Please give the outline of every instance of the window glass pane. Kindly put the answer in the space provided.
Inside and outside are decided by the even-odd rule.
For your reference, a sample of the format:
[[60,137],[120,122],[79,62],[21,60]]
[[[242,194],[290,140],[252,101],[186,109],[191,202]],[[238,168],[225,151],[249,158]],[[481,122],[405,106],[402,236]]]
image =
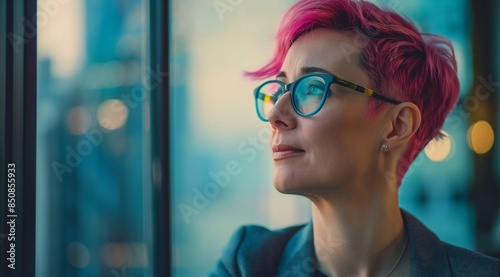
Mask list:
[[150,167],[149,98],[143,86],[143,80],[149,76],[145,67],[148,2],[144,0],[125,0],[102,1],[97,0],[51,1],[39,0],[38,5],[38,59],[37,190],[36,271],[38,276],[153,276],[151,250],[151,186],[149,177]]

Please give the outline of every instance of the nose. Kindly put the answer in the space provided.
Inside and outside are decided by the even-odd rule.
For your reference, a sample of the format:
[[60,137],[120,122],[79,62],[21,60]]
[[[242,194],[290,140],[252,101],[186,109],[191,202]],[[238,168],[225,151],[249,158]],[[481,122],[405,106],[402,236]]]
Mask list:
[[270,124],[273,129],[278,130],[294,129],[297,124],[297,118],[298,114],[295,112],[291,102],[291,92],[286,92],[276,103],[273,108],[269,112],[268,119]]

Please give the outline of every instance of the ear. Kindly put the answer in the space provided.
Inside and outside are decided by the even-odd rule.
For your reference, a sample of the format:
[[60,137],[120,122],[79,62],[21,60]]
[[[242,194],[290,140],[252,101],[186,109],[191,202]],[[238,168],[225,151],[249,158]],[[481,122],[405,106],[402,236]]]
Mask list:
[[389,117],[390,122],[390,126],[387,130],[384,135],[384,143],[388,145],[392,149],[400,148],[404,147],[415,133],[419,127],[421,122],[421,114],[419,108],[414,104],[410,102],[404,102],[393,107],[390,112]]

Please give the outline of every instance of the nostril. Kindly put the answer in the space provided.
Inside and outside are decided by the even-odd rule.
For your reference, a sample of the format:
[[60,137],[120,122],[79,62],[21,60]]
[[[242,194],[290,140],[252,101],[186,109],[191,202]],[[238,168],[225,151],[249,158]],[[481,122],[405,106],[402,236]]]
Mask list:
[[288,98],[288,92],[284,96],[279,99],[280,101],[273,106],[269,111],[268,116],[268,120],[273,128],[273,129],[277,130],[282,129],[288,129],[295,128],[298,114],[294,110],[293,105],[289,99],[281,100],[284,98]]
[[289,125],[282,120],[278,119],[272,121],[271,122],[270,120],[272,128],[276,129],[287,128]]

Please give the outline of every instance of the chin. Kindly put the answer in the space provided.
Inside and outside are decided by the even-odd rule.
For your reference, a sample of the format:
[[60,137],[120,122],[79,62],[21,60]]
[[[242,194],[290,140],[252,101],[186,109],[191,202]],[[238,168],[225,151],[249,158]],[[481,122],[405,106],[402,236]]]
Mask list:
[[302,195],[305,190],[304,186],[304,182],[297,182],[297,180],[290,180],[286,181],[284,180],[280,180],[276,177],[274,180],[274,186],[277,191],[284,194],[293,194]]
[[291,193],[289,188],[286,185],[274,183],[274,186],[277,191],[284,194],[289,194]]
[[340,178],[334,178],[330,175],[328,179],[308,178],[301,176],[296,176],[277,174],[276,171],[273,180],[274,187],[277,191],[283,194],[288,194],[305,196],[316,195],[320,194],[320,195],[340,189],[345,189],[349,186],[345,186],[346,182],[342,182],[338,180]]

